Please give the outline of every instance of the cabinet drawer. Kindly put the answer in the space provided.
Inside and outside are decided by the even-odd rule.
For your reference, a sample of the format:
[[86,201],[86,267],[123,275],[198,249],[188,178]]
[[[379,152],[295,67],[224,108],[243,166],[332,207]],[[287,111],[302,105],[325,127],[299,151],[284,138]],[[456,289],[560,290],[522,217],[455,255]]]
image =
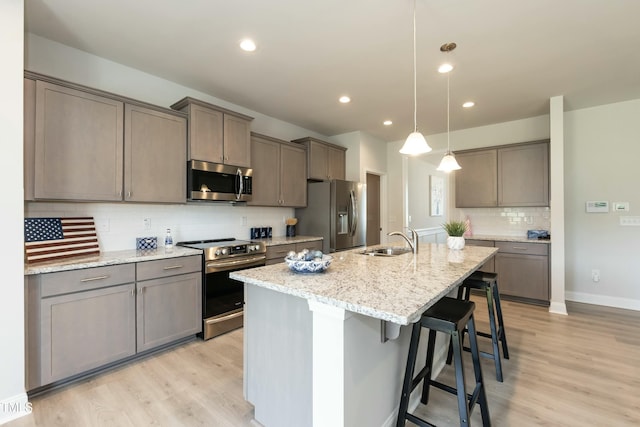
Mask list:
[[499,248],[499,253],[512,253],[532,255],[539,255],[548,256],[548,244],[542,243],[528,243],[512,242],[496,241],[495,246]]
[[202,256],[198,255],[193,256],[172,258],[141,262],[137,263],[136,269],[136,276],[138,281],[152,279],[202,271]]
[[287,244],[271,246],[267,247],[267,252],[266,254],[267,260],[275,259],[279,259],[283,260],[289,251],[296,251],[296,244],[292,243],[291,244]]
[[465,241],[467,245],[474,246],[490,247],[494,247],[494,241],[492,240],[487,240],[467,239],[465,237]]
[[122,264],[112,266],[98,267],[76,270],[44,274],[40,275],[41,293],[41,297],[48,297],[56,295],[91,290],[135,281],[135,268],[134,264]]

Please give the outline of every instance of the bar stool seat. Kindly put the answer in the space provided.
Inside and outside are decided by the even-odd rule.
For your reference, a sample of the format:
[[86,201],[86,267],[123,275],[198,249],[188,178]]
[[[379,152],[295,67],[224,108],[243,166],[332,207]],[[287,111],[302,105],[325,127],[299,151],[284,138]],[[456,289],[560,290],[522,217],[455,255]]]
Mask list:
[[[479,336],[492,339],[492,353],[480,351],[482,357],[493,359],[495,367],[497,381],[503,382],[503,373],[499,345],[502,347],[502,352],[504,359],[509,359],[509,354],[505,329],[504,324],[496,273],[476,271],[463,282],[458,289],[458,299],[469,301],[471,290],[474,289],[484,291],[486,297],[490,329],[489,333],[481,331],[475,332]],[[451,362],[452,352],[450,347],[447,359],[448,364]],[[464,350],[470,351],[469,347],[463,347]]]
[[[413,324],[412,332],[397,422],[397,427],[405,426],[406,419],[420,426],[434,426],[434,425],[408,412],[409,399],[412,391],[422,382],[423,386],[421,400],[422,404],[428,404],[430,385],[457,396],[459,417],[461,426],[470,426],[469,416],[477,402],[480,407],[483,425],[487,427],[491,425],[488,405],[482,375],[473,314],[475,307],[473,302],[454,298],[444,297],[425,312],[419,321]],[[452,387],[431,378],[433,370],[433,358],[435,349],[436,331],[448,334],[451,338],[455,368],[456,388]],[[466,392],[464,371],[462,359],[463,349],[462,341],[465,328],[468,332],[474,369],[475,386],[471,395]],[[418,350],[421,328],[429,328],[427,351],[425,367],[414,377],[415,365]]]

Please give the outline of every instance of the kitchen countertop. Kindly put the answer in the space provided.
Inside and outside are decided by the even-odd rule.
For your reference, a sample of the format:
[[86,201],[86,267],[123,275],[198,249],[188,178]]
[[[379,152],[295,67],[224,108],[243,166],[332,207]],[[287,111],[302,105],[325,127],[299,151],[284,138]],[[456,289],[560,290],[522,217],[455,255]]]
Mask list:
[[266,239],[254,239],[257,241],[264,242],[267,247],[270,246],[289,244],[302,243],[306,242],[322,240],[322,237],[312,236],[296,236],[292,237],[282,236],[279,236]]
[[515,242],[530,243],[535,243],[550,244],[552,240],[548,239],[529,239],[525,236],[516,236],[494,235],[477,235],[473,235],[465,238],[465,239],[474,240],[499,241]]
[[229,277],[250,284],[314,301],[401,325],[407,325],[416,321],[426,309],[457,286],[468,276],[497,252],[498,248],[469,246],[460,251],[449,250],[445,244],[421,244],[417,255],[409,253],[388,257],[362,255],[362,248],[333,253],[333,261],[325,273],[301,274],[292,272],[285,263],[232,272]]
[[166,251],[163,247],[155,250],[138,251],[136,250],[127,250],[104,252],[97,256],[88,257],[46,262],[29,265],[25,264],[24,275],[31,275],[64,271],[103,266],[138,262],[202,254],[202,250],[176,246],[170,251]]

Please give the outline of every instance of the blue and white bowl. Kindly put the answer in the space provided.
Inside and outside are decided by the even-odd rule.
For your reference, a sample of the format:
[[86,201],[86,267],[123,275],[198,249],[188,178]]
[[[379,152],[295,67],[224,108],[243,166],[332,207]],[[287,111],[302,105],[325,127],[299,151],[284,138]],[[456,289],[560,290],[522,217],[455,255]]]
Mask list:
[[288,255],[285,259],[286,263],[291,270],[298,273],[315,273],[324,272],[329,266],[333,258],[329,255],[325,255],[321,258],[315,258],[307,261],[303,259],[299,259],[295,256]]

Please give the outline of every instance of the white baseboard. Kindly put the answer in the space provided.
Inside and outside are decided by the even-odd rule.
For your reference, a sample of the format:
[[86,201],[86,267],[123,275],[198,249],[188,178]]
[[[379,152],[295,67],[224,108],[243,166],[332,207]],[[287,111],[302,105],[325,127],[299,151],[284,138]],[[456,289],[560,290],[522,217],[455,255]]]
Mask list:
[[636,300],[627,298],[613,297],[595,294],[591,294],[580,292],[566,291],[565,296],[566,300],[571,301],[590,304],[626,309],[640,311],[640,300]]
[[564,301],[562,302],[556,302],[552,301],[549,307],[549,311],[550,313],[566,315],[568,314],[566,307],[566,303]]
[[32,412],[32,407],[30,402],[28,402],[28,397],[26,392],[0,401],[0,425],[29,414]]

